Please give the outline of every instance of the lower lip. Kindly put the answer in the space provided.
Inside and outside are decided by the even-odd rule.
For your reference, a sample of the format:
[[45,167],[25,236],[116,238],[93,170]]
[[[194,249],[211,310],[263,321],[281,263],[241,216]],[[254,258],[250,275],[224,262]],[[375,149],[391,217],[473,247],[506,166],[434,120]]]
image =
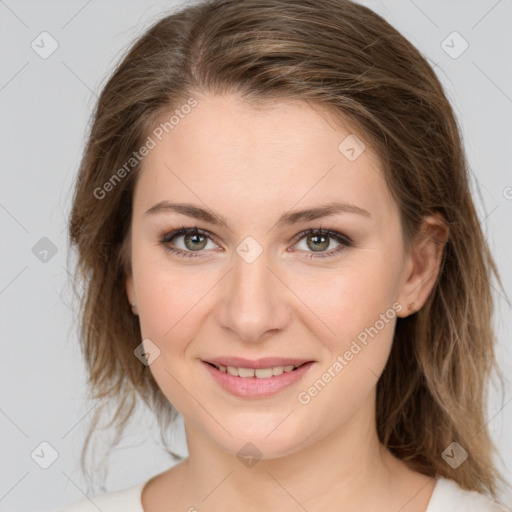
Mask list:
[[309,362],[290,372],[284,372],[280,375],[267,378],[244,378],[230,375],[219,370],[202,360],[202,363],[213,378],[223,389],[237,396],[247,398],[264,398],[275,394],[300,380],[315,362]]

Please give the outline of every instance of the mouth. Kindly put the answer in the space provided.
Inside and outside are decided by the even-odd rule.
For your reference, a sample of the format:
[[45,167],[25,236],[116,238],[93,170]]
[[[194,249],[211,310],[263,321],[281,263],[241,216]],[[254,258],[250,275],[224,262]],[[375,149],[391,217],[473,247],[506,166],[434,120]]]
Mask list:
[[232,376],[243,378],[249,378],[266,379],[295,371],[299,368],[307,363],[307,362],[296,365],[287,365],[271,366],[264,368],[243,367],[239,367],[228,365],[217,365],[207,361],[205,362],[222,373],[226,373]]
[[274,395],[300,381],[316,361],[308,360],[286,359],[269,358],[253,361],[237,358],[221,358],[207,361],[201,360],[203,366],[218,386],[233,395],[244,398],[265,398]]

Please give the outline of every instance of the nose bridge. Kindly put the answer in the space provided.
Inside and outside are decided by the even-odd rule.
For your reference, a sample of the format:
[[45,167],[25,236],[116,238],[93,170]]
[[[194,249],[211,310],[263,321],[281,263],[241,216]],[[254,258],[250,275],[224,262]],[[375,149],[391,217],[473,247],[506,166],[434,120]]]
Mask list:
[[237,248],[237,253],[234,257],[233,268],[227,277],[229,281],[218,317],[223,327],[228,328],[236,333],[239,338],[250,341],[256,341],[264,336],[267,331],[282,329],[288,320],[288,308],[285,302],[284,286],[271,270],[271,263],[267,253],[254,239],[245,240]]

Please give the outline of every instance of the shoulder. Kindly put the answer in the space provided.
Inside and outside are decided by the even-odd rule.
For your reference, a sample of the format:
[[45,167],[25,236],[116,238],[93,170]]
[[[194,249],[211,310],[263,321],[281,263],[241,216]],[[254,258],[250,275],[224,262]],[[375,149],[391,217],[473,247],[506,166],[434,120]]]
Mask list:
[[455,481],[440,477],[436,480],[436,485],[434,490],[426,512],[505,512],[504,508],[490,498],[480,493],[463,489]]
[[58,512],[98,512],[99,509],[103,512],[144,512],[142,507],[141,498],[142,490],[146,482],[141,482],[130,487],[116,491],[113,491],[85,498],[79,501],[74,502],[57,511]]

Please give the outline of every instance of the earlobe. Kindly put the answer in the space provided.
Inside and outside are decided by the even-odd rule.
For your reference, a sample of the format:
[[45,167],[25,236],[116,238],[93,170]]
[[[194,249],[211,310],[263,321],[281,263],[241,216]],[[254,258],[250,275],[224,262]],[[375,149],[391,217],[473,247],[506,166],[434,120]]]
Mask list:
[[407,273],[399,295],[399,302],[404,306],[398,317],[405,317],[419,310],[427,300],[435,285],[440,269],[444,247],[448,239],[449,231],[447,226],[441,217],[432,215],[424,218],[421,228],[410,249],[410,253],[408,258]]

